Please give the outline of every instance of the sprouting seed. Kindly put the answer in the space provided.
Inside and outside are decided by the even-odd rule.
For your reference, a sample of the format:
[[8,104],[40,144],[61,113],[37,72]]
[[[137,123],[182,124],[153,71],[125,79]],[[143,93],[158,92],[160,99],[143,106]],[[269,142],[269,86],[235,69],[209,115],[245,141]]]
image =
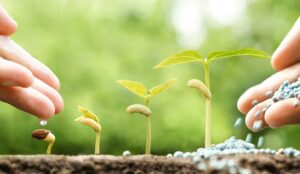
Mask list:
[[242,120],[243,121],[241,117],[239,117],[235,122],[234,127],[236,128],[240,128],[242,124]]
[[262,121],[260,120],[258,120],[254,122],[253,127],[254,130],[260,130],[262,127]]
[[268,97],[272,97],[273,95],[273,91],[269,90],[271,91],[268,91],[264,94]]
[[256,117],[260,117],[258,116],[262,113],[260,112],[262,111],[258,110],[256,111],[254,116]]
[[252,106],[254,106],[258,104],[260,102],[257,100],[253,100],[252,102]]
[[53,145],[55,141],[55,138],[54,134],[52,134],[49,130],[43,129],[38,129],[33,131],[32,132],[32,138],[39,139],[37,140],[42,140],[48,142],[47,154],[51,154],[51,152]]
[[76,121],[84,125],[91,127],[94,131],[96,135],[95,142],[95,154],[100,154],[100,140],[101,126],[99,120],[99,118],[93,113],[86,108],[83,107],[78,105],[79,112],[83,115],[81,116],[76,118],[74,121]]
[[293,103],[294,108],[295,107],[298,107],[299,105],[298,99],[297,101],[296,99]]
[[47,120],[41,120],[40,123],[41,126],[43,126],[47,125]]
[[248,144],[249,143],[252,141],[252,134],[248,133],[245,140]]
[[263,146],[264,141],[264,137],[262,136],[260,136],[258,140],[257,147],[259,148]]

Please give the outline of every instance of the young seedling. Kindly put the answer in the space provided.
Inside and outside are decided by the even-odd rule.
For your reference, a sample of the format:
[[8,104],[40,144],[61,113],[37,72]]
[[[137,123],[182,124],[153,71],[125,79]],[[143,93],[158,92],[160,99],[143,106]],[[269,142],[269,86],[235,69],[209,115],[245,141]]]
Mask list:
[[144,99],[145,105],[137,104],[130,105],[127,109],[127,112],[132,113],[139,113],[147,117],[147,124],[146,143],[145,154],[150,154],[151,152],[151,118],[150,120],[151,111],[149,107],[151,98],[166,90],[172,86],[177,80],[173,79],[169,80],[164,83],[154,87],[149,90],[141,83],[135,81],[125,80],[117,80],[117,84],[118,83],[125,88],[142,98]]
[[210,78],[209,73],[210,63],[216,60],[237,56],[250,56],[260,58],[269,58],[270,56],[264,52],[256,49],[247,48],[247,49],[225,51],[211,52],[207,57],[203,58],[197,51],[189,50],[180,52],[170,56],[165,59],[153,68],[156,69],[178,64],[193,62],[201,62],[204,66],[205,84],[200,81],[201,80],[194,79],[188,82],[188,86],[198,88],[205,97],[205,102],[206,106],[205,109],[206,113],[205,120],[205,147],[210,146],[211,142],[211,101],[210,82]]
[[46,153],[48,154],[51,154],[51,152],[53,145],[55,141],[55,137],[49,130],[43,129],[37,129],[32,132],[32,138],[36,138],[36,139],[45,141],[49,144],[48,145]]
[[80,106],[78,106],[79,112],[83,115],[78,117],[74,120],[82,124],[90,127],[94,130],[96,134],[95,143],[95,154],[100,154],[100,140],[101,126],[99,122],[99,118],[93,113],[85,108]]

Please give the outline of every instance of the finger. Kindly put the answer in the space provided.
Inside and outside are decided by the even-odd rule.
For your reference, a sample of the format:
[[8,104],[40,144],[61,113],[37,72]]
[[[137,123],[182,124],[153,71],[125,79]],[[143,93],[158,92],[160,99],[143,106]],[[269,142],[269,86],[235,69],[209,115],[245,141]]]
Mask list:
[[55,75],[50,69],[33,57],[18,45],[7,37],[1,36],[0,37],[0,56],[8,60],[13,61],[26,67],[30,70],[31,70],[34,76],[40,79],[55,89],[59,89],[60,84],[58,79]]
[[16,107],[17,108],[34,115],[41,119],[49,119],[55,113],[55,109],[53,103],[44,95],[32,88],[12,87],[0,87],[0,100],[10,104]]
[[10,35],[15,32],[17,28],[17,24],[15,20],[9,16],[5,9],[0,5],[0,35]]
[[58,113],[63,109],[64,105],[63,100],[59,93],[54,89],[46,84],[42,81],[36,78],[35,78],[33,83],[31,87],[35,89],[46,96],[51,100],[54,105],[55,109],[55,113]]
[[[272,107],[271,104],[273,103],[271,99],[269,99],[260,103],[255,106],[247,113],[245,121],[246,121],[246,126],[251,130],[255,132],[261,131],[263,129],[267,127],[268,127],[268,125],[265,119],[265,112]],[[261,126],[255,127],[254,124],[258,123],[261,122]]]
[[300,124],[300,106],[295,106],[295,102],[299,104],[299,100],[295,98],[290,98],[282,101],[279,101],[275,103],[266,111],[265,116],[265,120],[268,125],[273,128],[282,127],[280,126],[291,124]]
[[246,114],[253,106],[253,101],[256,101],[261,102],[271,97],[267,95],[267,92],[272,91],[272,92],[276,91],[283,82],[287,80],[291,82],[296,80],[300,74],[300,63],[298,63],[274,74],[261,83],[247,90],[239,99],[237,104],[238,108],[242,113]]
[[272,57],[271,62],[272,66],[277,70],[281,70],[295,63],[300,61],[300,53],[299,49],[300,45],[300,18],[298,18],[298,19],[292,28],[281,43],[274,53]]
[[26,68],[16,63],[2,59],[0,56],[0,86],[14,86],[29,87],[32,83],[34,78],[31,72]]

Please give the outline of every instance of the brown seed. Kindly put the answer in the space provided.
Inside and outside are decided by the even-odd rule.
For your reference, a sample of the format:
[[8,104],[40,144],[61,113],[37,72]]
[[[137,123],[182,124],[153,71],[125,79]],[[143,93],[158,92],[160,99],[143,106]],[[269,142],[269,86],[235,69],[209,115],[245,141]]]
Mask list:
[[41,140],[45,139],[50,132],[49,130],[43,129],[38,129],[33,131],[32,132],[32,138],[35,138]]

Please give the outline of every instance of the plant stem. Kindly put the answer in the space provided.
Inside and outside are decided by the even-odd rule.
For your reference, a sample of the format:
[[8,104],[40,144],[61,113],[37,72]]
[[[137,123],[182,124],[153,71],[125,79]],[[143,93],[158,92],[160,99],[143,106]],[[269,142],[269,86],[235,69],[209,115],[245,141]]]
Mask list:
[[96,133],[95,148],[95,152],[96,156],[98,154],[100,154],[100,131],[97,131]]
[[[151,121],[150,114],[147,118],[147,126],[146,141],[145,154],[146,154],[150,155],[151,153]],[[150,99],[149,98],[145,100],[146,104],[146,105],[149,109],[149,104],[150,100],[149,102]]]
[[148,116],[147,119],[147,132],[146,147],[145,154],[146,154],[150,155],[151,153],[151,123],[150,116]]
[[[205,128],[205,146],[206,148],[210,146],[211,142],[211,99],[209,99],[205,98],[206,107]],[[207,58],[206,57],[204,62],[205,70],[205,83],[208,89],[210,90],[210,86],[209,69],[209,63]]]
[[50,155],[51,153],[51,152],[54,142],[51,142],[48,144],[47,151],[46,153]]

